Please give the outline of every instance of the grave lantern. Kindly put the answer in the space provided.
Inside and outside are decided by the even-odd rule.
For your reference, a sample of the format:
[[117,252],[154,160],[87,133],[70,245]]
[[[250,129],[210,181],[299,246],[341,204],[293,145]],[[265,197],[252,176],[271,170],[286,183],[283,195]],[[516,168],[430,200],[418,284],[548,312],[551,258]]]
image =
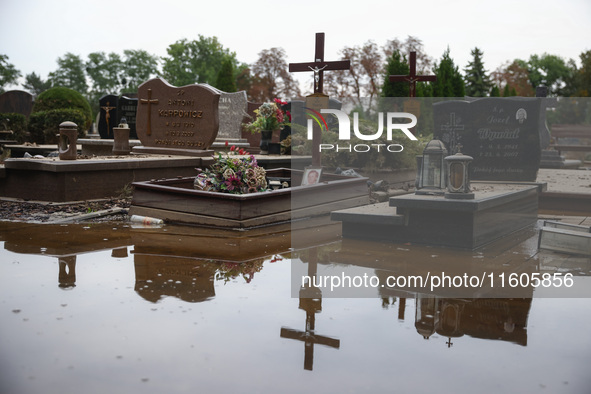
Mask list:
[[448,175],[447,184],[447,191],[445,194],[445,198],[456,199],[474,199],[474,193],[472,193],[470,188],[469,165],[473,158],[459,152],[454,155],[445,157],[446,166]]
[[419,167],[420,174],[418,178],[418,187],[415,194],[426,194],[443,195],[446,184],[446,168],[444,160],[448,152],[443,143],[439,140],[433,139],[426,146],[423,152],[420,169]]

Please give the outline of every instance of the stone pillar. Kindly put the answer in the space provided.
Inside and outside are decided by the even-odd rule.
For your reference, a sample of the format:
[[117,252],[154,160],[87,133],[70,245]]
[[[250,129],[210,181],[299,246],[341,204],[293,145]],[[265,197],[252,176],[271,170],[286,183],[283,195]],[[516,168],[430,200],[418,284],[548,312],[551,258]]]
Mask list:
[[77,154],[77,138],[78,132],[76,124],[70,121],[64,121],[59,126],[59,135],[58,146],[59,156],[60,160],[76,160]]

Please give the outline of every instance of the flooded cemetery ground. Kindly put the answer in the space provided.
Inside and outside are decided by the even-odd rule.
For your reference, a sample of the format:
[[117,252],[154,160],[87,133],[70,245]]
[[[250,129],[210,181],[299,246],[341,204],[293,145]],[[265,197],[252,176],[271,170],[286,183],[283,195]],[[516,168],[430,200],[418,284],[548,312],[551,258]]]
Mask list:
[[526,392],[585,393],[591,385],[588,367],[591,357],[591,340],[585,332],[591,324],[591,298],[545,298],[545,288],[529,288],[527,297],[499,298],[446,297],[445,293],[376,288],[346,297],[330,296],[325,289],[306,299],[307,288],[292,284],[294,273],[316,271],[320,275],[339,268],[349,275],[408,275],[437,269],[438,264],[445,264],[446,270],[479,274],[484,269],[508,272],[570,273],[579,286],[591,287],[591,264],[588,258],[568,258],[537,250],[536,228],[522,234],[509,245],[505,244],[468,251],[404,244],[385,244],[339,238],[340,225],[326,222],[306,232],[307,245],[300,250],[290,249],[290,228],[280,227],[274,232],[235,232],[230,236],[222,231],[169,225],[147,227],[124,221],[52,225],[0,221],[0,391],[7,393],[150,393],[199,391],[208,393],[347,392],[473,392]]

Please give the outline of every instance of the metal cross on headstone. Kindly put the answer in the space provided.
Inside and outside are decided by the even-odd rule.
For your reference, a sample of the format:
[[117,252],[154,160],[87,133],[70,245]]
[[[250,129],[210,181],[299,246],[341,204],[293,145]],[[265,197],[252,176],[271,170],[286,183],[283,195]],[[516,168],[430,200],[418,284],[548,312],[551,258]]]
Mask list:
[[147,91],[148,97],[147,99],[140,99],[140,103],[142,104],[146,104],[148,105],[147,110],[147,114],[148,118],[147,123],[147,129],[146,133],[149,137],[151,134],[151,105],[154,104],[158,104],[158,99],[153,99],[151,98],[152,94],[152,89],[148,89]]
[[105,118],[107,126],[107,135],[109,135],[113,132],[112,131],[110,127],[110,111],[114,109],[116,109],[116,107],[110,106],[110,102],[107,102],[107,105],[100,108],[103,109],[105,112]]
[[416,82],[435,82],[438,78],[434,75],[416,75],[416,51],[411,51],[410,56],[409,62],[410,70],[409,75],[389,75],[389,82],[404,82],[408,80],[410,87],[409,97],[416,97]]
[[314,71],[314,93],[323,93],[323,75],[324,71],[349,70],[350,68],[350,60],[336,61],[324,61],[324,51],[325,33],[316,33],[315,53],[314,62],[300,63],[289,63],[289,72],[299,72]]

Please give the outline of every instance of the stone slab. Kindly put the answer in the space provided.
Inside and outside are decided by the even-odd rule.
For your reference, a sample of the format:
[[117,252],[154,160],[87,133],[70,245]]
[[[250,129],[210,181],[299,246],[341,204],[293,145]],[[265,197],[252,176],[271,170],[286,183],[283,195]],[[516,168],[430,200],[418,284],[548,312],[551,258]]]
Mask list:
[[[112,139],[78,139],[77,141],[81,147],[81,155],[92,156],[92,155],[99,156],[113,156],[112,148],[113,150],[114,140]],[[140,146],[141,142],[138,140],[129,140],[130,147]]]
[[404,215],[398,215],[395,208],[390,207],[388,202],[374,204],[337,211],[331,213],[331,220],[352,223],[357,223],[379,225],[404,225]]
[[123,158],[119,157],[112,158],[103,158],[69,161],[61,161],[57,158],[45,159],[6,159],[5,164],[6,175],[0,182],[0,195],[28,200],[36,200],[58,202],[87,200],[118,196],[124,187],[135,181],[144,181],[163,178],[173,178],[179,176],[195,176],[195,168],[207,165],[211,162],[211,158],[191,158],[179,156],[129,157]]

